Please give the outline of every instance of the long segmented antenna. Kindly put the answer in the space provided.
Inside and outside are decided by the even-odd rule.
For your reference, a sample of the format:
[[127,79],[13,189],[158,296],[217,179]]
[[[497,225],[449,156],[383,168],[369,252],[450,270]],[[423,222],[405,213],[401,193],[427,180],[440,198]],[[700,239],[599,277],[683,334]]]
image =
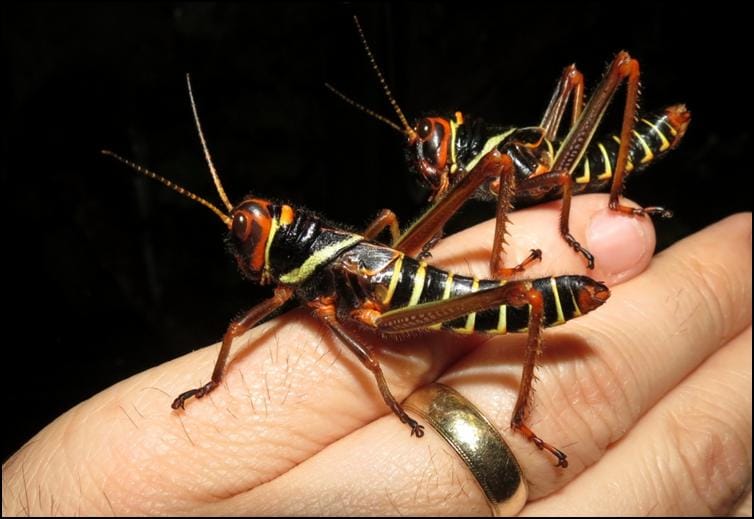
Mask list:
[[135,163],[128,160],[109,150],[101,150],[102,154],[111,157],[128,166],[138,172],[148,177],[158,181],[182,195],[208,208],[221,218],[224,224],[230,228],[233,220],[210,202],[167,179]]
[[328,83],[324,83],[325,87],[342,99],[342,100],[360,110],[378,120],[386,124],[397,131],[402,134],[406,134],[407,132],[391,120],[358,103],[344,94]]
[[229,212],[233,210],[233,204],[229,201],[213,163],[211,157],[201,126],[191,86],[190,75],[186,73],[186,78],[192,111],[193,113],[195,123],[201,143],[205,158],[217,190],[220,197]]
[[363,46],[367,54],[373,69],[377,76],[390,103],[394,109],[405,129],[405,133],[412,139],[416,139],[416,133],[409,124],[406,118],[392,94],[378,66],[369,46],[361,26],[356,15],[354,15],[353,18]]

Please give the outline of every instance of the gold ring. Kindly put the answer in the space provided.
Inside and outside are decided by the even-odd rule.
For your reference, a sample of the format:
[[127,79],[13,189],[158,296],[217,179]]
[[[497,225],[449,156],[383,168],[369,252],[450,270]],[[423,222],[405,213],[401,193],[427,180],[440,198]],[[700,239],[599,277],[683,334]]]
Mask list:
[[528,496],[528,489],[519,464],[505,441],[497,430],[479,410],[476,406],[451,387],[438,383],[434,383],[419,389],[407,398],[403,405],[423,418],[450,444],[469,468],[485,496],[494,516],[507,516],[516,514],[523,508]]

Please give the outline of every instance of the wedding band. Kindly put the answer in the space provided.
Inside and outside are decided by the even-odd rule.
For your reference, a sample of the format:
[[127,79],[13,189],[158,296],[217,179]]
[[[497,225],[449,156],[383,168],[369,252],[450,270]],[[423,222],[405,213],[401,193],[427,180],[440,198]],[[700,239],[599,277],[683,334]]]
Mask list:
[[527,500],[528,492],[525,479],[518,463],[502,436],[476,406],[451,387],[439,383],[435,383],[419,389],[407,398],[403,405],[406,409],[414,412],[430,424],[454,449],[469,468],[485,496],[494,516],[508,516],[517,514],[523,507]]

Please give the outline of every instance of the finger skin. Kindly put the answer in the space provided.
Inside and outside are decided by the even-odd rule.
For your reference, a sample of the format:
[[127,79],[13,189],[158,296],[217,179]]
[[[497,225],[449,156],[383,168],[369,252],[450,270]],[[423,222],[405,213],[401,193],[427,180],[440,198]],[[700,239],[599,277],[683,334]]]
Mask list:
[[[520,449],[517,453],[531,481],[530,499],[551,494],[600,459],[609,446],[623,437],[643,414],[704,361],[751,324],[751,214],[727,218],[682,241],[660,254],[643,274],[614,288],[611,298],[600,310],[553,331],[545,339],[545,349],[536,387],[535,404],[530,421],[540,436],[556,441],[568,452],[570,465],[567,471],[553,471],[548,459],[514,434],[509,439],[511,445]],[[494,383],[465,385],[461,391],[493,416],[507,417],[505,409],[511,409],[514,396],[491,398],[495,394]],[[521,354],[513,350],[480,348],[463,358],[464,365],[510,366]],[[515,380],[514,369],[503,373]],[[508,428],[502,419],[497,425]]]
[[537,516],[568,515],[657,515],[661,516],[728,515],[751,488],[752,417],[751,326],[724,346],[652,408],[623,440],[612,446],[596,466],[555,496],[545,498],[527,508],[526,514]]
[[[545,362],[539,374],[533,420],[539,434],[562,439],[574,463],[566,471],[552,466],[553,461],[509,431],[508,426],[520,371],[521,349],[485,345],[466,356],[441,378],[479,406],[498,426],[517,455],[530,482],[530,497],[553,496],[548,515],[557,508],[557,497],[571,487],[566,484],[601,467],[602,483],[608,485],[615,479],[607,476],[612,467],[602,468],[602,457],[615,445],[627,445],[625,460],[614,469],[628,471],[641,453],[632,452],[630,430],[647,413],[664,403],[666,396],[729,343],[751,322],[751,264],[746,245],[751,226],[749,215],[727,219],[670,249],[656,269],[620,287],[627,299],[652,314],[649,303],[634,299],[640,296],[655,297],[670,315],[657,313],[661,326],[655,343],[665,346],[659,353],[646,346],[642,335],[632,344],[633,332],[645,321],[643,313],[635,311],[622,322],[623,328],[611,326],[608,339],[599,331],[628,311],[621,305],[605,306],[603,315],[597,312],[571,324],[581,327],[576,336],[586,336],[587,348],[580,347],[570,352],[554,352],[557,359]],[[387,416],[338,441],[284,475],[233,500],[237,510],[253,510],[265,514],[327,513],[388,514],[488,514],[487,504],[468,471],[447,444],[429,429],[421,445],[402,436],[400,425]],[[712,291],[693,291],[701,285],[696,277],[686,278],[687,287],[667,275],[668,271],[708,250],[709,241],[718,242],[718,255],[706,256],[714,267],[702,273],[712,279],[735,279],[749,291],[722,284]],[[721,430],[716,416],[697,416],[701,437],[722,433],[737,439],[750,437],[751,406],[731,398],[716,407],[737,410],[740,417]],[[731,466],[729,481],[738,481],[750,465],[750,452],[742,448],[746,441],[738,441],[719,455],[742,460],[742,466]],[[677,465],[668,463],[664,477],[686,478],[690,471],[679,470],[677,463],[683,463],[684,453],[671,449],[665,456]],[[694,316],[698,330],[692,330],[686,309],[702,308],[716,301],[722,305],[718,314],[702,312]],[[617,500],[609,513],[646,512],[646,501],[621,509]],[[729,483],[707,499],[724,501],[726,489],[736,485]],[[663,294],[687,293],[680,306]],[[677,500],[669,513],[694,510]],[[751,394],[743,388],[731,388],[738,398]],[[750,369],[748,358],[736,360],[742,370]],[[657,293],[648,293],[644,283],[655,284]],[[681,412],[670,397],[671,412]],[[624,499],[636,498],[627,487]],[[296,501],[284,499],[295,492]],[[712,374],[719,372],[715,367],[705,370]],[[634,378],[643,370],[647,378]],[[580,513],[590,513],[585,506],[578,509]],[[714,323],[719,318],[730,323]],[[682,385],[678,391],[689,393]]]
[[[4,465],[3,484],[16,499],[5,507],[63,513],[191,513],[200,504],[239,494],[280,476],[338,440],[388,413],[369,374],[320,326],[299,310],[255,329],[236,343],[225,384],[203,400],[193,402],[184,412],[171,412],[168,406],[177,393],[207,380],[218,346],[206,348],[123,381],[74,408],[45,429]],[[446,341],[434,335],[431,341],[411,340],[379,348],[389,382],[399,399],[408,395],[418,386],[437,378],[448,366],[476,345],[480,339],[451,337]],[[555,208],[517,212],[514,226],[523,238],[510,253],[524,257],[533,242],[549,248],[553,259],[531,274],[542,275],[549,266],[570,273],[586,272],[582,258],[565,246],[557,231]],[[482,226],[443,241],[433,262],[465,273],[483,270],[488,265],[489,241]],[[585,242],[590,211],[603,210],[606,200],[587,196],[576,199],[573,213],[585,215],[572,221],[574,236]],[[398,426],[399,434],[408,437],[404,427],[391,415],[383,419]],[[651,224],[646,220],[647,235],[654,246]],[[647,256],[636,269],[643,269],[649,260]],[[367,339],[377,347],[382,343],[374,338]],[[86,500],[62,497],[84,495]],[[23,499],[31,488],[31,498]]]
[[[543,254],[542,260],[530,267],[519,277],[532,278],[550,275],[583,274],[612,285],[634,277],[644,270],[651,259],[656,243],[654,228],[650,218],[625,217],[607,209],[606,195],[583,195],[575,198],[570,223],[571,231],[575,238],[592,252],[596,259],[594,270],[588,270],[583,257],[568,246],[558,231],[559,203],[555,202],[515,212],[510,215],[510,235],[506,249],[506,266],[514,266],[527,257],[531,249],[540,249]],[[482,278],[490,276],[488,264],[494,229],[494,221],[488,221],[443,240],[432,250],[432,262],[450,270],[467,271],[478,277]],[[627,205],[637,205],[627,200]]]

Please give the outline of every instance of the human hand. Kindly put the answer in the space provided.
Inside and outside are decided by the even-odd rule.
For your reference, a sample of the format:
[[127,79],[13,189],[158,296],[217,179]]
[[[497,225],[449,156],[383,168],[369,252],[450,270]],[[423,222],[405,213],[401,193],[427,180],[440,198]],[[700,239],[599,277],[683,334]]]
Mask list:
[[[554,468],[553,459],[508,428],[520,376],[524,337],[469,338],[448,334],[427,334],[401,343],[368,338],[379,350],[388,381],[399,400],[439,376],[476,404],[504,435],[529,481],[529,502],[521,513],[539,515],[728,514],[751,489],[751,214],[733,216],[683,240],[650,261],[655,239],[650,220],[607,215],[605,195],[575,197],[570,228],[597,258],[596,270],[586,273],[582,257],[569,250],[557,233],[557,206],[552,204],[512,214],[510,266],[535,247],[544,250],[544,262],[527,270],[526,277],[584,273],[611,285],[612,297],[601,309],[545,334],[545,351],[535,384],[535,403],[528,422],[546,440],[568,453],[569,469]],[[466,466],[430,427],[419,440],[385,407],[371,376],[335,338],[301,309],[254,329],[237,342],[224,384],[204,399],[188,403],[185,412],[169,409],[175,395],[208,379],[219,346],[205,348],[125,380],[73,408],[39,433],[3,466],[3,514],[20,514],[371,515],[486,514],[489,507]],[[433,265],[486,277],[493,224],[488,222],[442,241],[433,252]],[[586,229],[592,223],[607,222],[596,234]]]

